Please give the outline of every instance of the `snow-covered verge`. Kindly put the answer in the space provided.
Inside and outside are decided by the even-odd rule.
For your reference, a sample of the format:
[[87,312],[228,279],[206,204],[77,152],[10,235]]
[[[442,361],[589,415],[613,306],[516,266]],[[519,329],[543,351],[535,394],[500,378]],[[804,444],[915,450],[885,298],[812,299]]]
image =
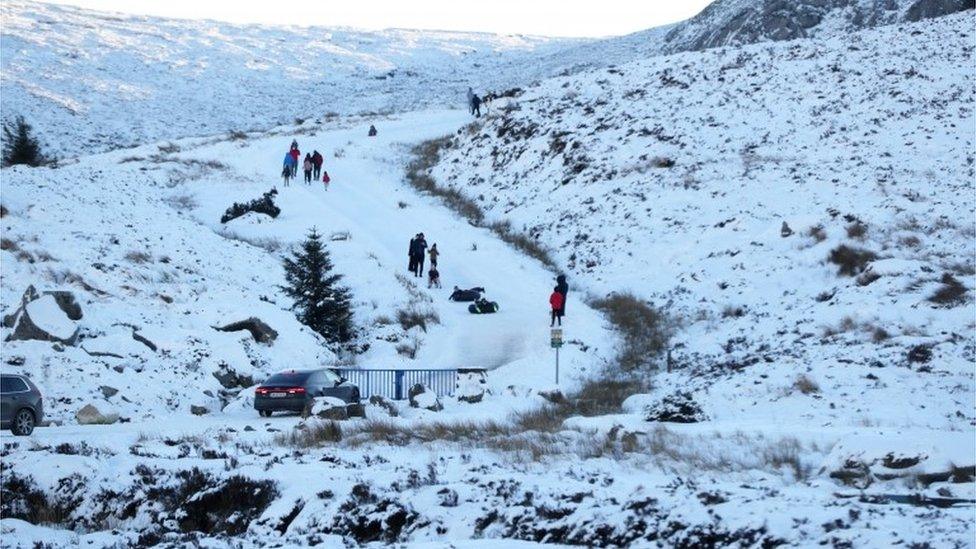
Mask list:
[[476,201],[490,219],[506,218],[544,242],[577,283],[597,294],[631,289],[679,317],[683,328],[672,346],[671,372],[656,379],[658,399],[673,391],[690,391],[707,418],[756,424],[922,426],[973,436],[974,355],[974,212],[973,169],[974,125],[973,16],[972,12],[915,24],[882,28],[840,37],[674,55],[550,81],[530,89],[481,123],[457,134],[432,175]]
[[281,26],[235,25],[213,21],[196,21],[122,15],[18,0],[2,3],[0,43],[3,120],[22,114],[36,127],[49,153],[60,158],[169,139],[267,128],[299,119],[320,119],[330,113],[390,112],[415,109],[425,106],[464,106],[466,88],[473,85],[479,93],[510,88],[523,79],[520,67],[531,66],[531,58],[585,41],[526,36],[393,29],[373,32],[346,29],[284,25],[299,23],[300,13],[288,13]]
[[[103,547],[119,543],[129,546],[178,546],[195,540],[209,547],[279,544],[283,546],[381,546],[400,541],[411,547],[475,546],[500,538],[499,547],[518,547],[510,540],[592,546],[732,546],[823,545],[852,547],[903,546],[965,547],[972,542],[972,508],[913,505],[853,488],[838,488],[835,481],[813,472],[831,459],[822,448],[783,436],[703,435],[658,429],[619,438],[572,429],[533,448],[534,432],[497,440],[492,449],[423,438],[375,446],[360,446],[355,435],[308,448],[281,447],[280,422],[252,419],[217,424],[162,424],[151,433],[105,427],[61,428],[35,443],[7,442],[4,448],[4,520],[0,523],[6,544],[28,548],[35,542]],[[928,493],[949,485],[958,494],[959,484],[934,483]],[[358,426],[374,433],[385,423]]]

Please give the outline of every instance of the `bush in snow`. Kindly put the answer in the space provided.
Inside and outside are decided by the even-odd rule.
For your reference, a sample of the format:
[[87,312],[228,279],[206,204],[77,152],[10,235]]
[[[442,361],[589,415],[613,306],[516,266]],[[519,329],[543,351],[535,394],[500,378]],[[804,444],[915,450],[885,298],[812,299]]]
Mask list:
[[4,144],[2,157],[3,165],[7,166],[19,164],[24,164],[36,167],[48,161],[40,150],[40,146],[37,140],[32,134],[32,128],[21,115],[13,121],[3,126],[3,138]]
[[221,219],[221,223],[226,223],[243,215],[249,212],[253,212],[265,214],[275,219],[280,213],[280,208],[275,205],[274,198],[277,194],[277,190],[273,187],[271,190],[263,194],[261,198],[255,199],[246,203],[235,203],[227,209]]
[[928,300],[934,303],[950,307],[964,302],[968,291],[964,285],[950,273],[944,273],[941,279],[941,286]]
[[422,331],[427,332],[427,328],[429,324],[440,324],[439,314],[432,310],[419,310],[415,308],[397,310],[397,320],[404,331],[408,331],[414,327],[420,327]]
[[845,245],[840,245],[832,250],[828,257],[828,261],[839,266],[839,275],[855,276],[863,271],[870,262],[878,258],[874,252],[868,250],[852,247]]
[[617,365],[622,372],[634,372],[646,369],[654,364],[654,359],[666,350],[673,330],[672,321],[667,315],[631,293],[612,294],[605,298],[596,300],[590,304],[604,313],[623,337],[623,345],[617,357]]
[[690,393],[678,391],[672,394],[664,396],[661,400],[647,407],[645,411],[645,421],[684,423],[697,423],[707,419],[700,406],[695,402]]
[[293,308],[298,314],[299,320],[331,343],[335,344],[349,342],[354,335],[349,289],[338,285],[343,275],[334,274],[331,259],[321,240],[321,236],[313,228],[299,250],[291,257],[283,259],[287,285],[281,288],[294,302]]

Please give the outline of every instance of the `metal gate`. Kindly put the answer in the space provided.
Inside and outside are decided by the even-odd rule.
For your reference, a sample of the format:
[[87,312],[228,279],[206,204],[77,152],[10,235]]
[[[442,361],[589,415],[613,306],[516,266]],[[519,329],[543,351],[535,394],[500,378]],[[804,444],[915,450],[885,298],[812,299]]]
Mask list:
[[453,396],[457,385],[459,373],[483,373],[484,369],[365,369],[337,368],[337,373],[359,387],[362,398],[367,399],[373,395],[379,395],[389,399],[402,400],[407,398],[409,389],[417,383],[421,383],[440,397],[446,397]]

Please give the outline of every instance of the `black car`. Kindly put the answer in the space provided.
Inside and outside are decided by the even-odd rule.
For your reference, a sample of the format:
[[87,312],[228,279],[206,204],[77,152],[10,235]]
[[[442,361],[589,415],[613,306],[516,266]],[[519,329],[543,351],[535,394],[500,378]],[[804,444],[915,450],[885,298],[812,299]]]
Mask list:
[[298,370],[282,372],[271,376],[255,390],[254,406],[261,416],[270,417],[274,411],[282,411],[303,412],[315,397],[332,397],[340,399],[349,404],[360,404],[360,391],[357,386],[348,382],[333,371],[324,368],[316,370]]
[[14,435],[26,436],[31,434],[35,426],[43,422],[43,409],[42,396],[39,390],[26,376],[14,374],[1,374],[0,379],[0,428],[9,428]]

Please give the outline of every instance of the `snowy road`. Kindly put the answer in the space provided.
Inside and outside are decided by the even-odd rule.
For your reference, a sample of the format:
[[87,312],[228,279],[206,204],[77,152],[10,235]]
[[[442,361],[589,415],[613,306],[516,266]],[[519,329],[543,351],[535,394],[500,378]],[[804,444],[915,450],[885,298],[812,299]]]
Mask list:
[[[282,214],[272,222],[256,223],[234,220],[227,228],[252,238],[275,238],[289,244],[299,242],[312,226],[327,236],[348,232],[349,238],[329,244],[338,271],[344,274],[357,302],[367,306],[357,309],[358,321],[396,315],[390,302],[402,302],[408,291],[394,275],[400,275],[414,281],[430,302],[420,306],[436,311],[442,323],[416,335],[422,342],[414,361],[390,354],[387,348],[368,353],[357,362],[362,367],[384,368],[388,367],[435,368],[481,367],[498,371],[490,379],[497,388],[515,384],[536,387],[553,384],[553,353],[549,346],[548,297],[554,284],[554,275],[533,259],[525,257],[485,229],[471,226],[434,198],[418,194],[404,182],[403,167],[410,144],[453,133],[469,121],[469,116],[457,110],[411,113],[391,120],[377,121],[379,137],[366,138],[368,122],[345,129],[324,130],[310,136],[296,135],[303,155],[315,149],[322,153],[332,181],[327,191],[320,181],[307,186],[299,178],[284,188],[278,177],[282,158],[292,138],[288,136],[256,140],[242,147],[232,141],[192,151],[193,158],[217,159],[232,166],[234,174],[230,181],[203,186],[198,194],[200,220],[218,231],[228,230],[215,222],[231,200],[253,198],[276,184]],[[572,345],[563,349],[563,380],[594,373],[600,357],[612,351],[605,342],[613,341],[600,316],[580,302],[581,291],[571,291],[565,339],[582,339],[591,349],[585,354]],[[441,254],[439,265],[443,288],[428,290],[426,278],[414,279],[407,271],[407,247],[411,236],[423,231],[429,244],[437,244]],[[465,305],[447,301],[453,286],[485,286],[488,298],[501,304],[496,315],[471,315]]]

